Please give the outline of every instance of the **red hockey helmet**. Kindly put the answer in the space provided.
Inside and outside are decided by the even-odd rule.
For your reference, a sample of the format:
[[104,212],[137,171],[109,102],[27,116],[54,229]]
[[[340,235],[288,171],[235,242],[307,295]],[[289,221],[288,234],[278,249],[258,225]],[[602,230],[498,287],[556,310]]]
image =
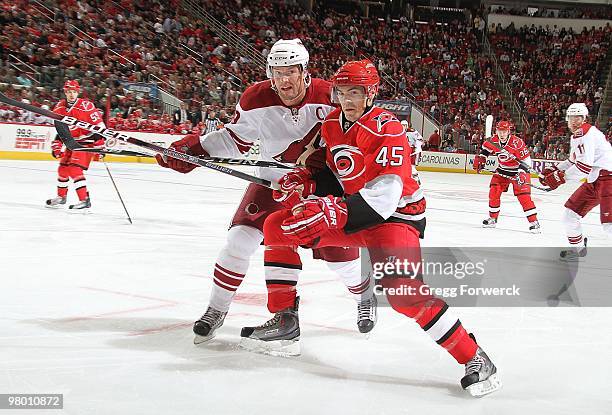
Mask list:
[[501,120],[503,121],[499,121],[496,126],[496,130],[509,131],[510,131],[512,126],[510,122],[509,121]]
[[80,91],[80,86],[77,80],[67,80],[64,85],[63,89],[66,90],[73,90]]
[[332,84],[334,88],[341,85],[355,85],[365,87],[368,96],[373,96],[377,93],[380,81],[380,78],[377,70],[375,66],[370,60],[365,59],[363,60],[346,62],[343,66],[339,68],[332,78]]

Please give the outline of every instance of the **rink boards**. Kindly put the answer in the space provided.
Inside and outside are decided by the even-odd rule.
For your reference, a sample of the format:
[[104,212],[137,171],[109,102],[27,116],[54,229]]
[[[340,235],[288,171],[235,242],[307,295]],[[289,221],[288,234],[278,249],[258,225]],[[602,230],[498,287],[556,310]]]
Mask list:
[[[54,127],[49,125],[16,124],[0,123],[0,159],[23,160],[52,160],[51,151],[51,143],[56,135]],[[474,154],[469,154],[423,151],[417,166],[419,171],[451,172],[460,173],[476,173],[473,169]],[[166,147],[171,143],[183,137],[183,135],[148,133],[127,131],[125,133],[136,138]],[[106,161],[117,162],[153,163],[155,159],[147,157],[117,156],[107,155]],[[542,172],[544,168],[557,163],[557,161],[534,159],[531,164],[536,171]],[[118,148],[128,150],[143,151],[138,148],[118,142]],[[494,170],[496,159],[492,157],[487,160],[487,169]],[[253,153],[258,153],[257,148]]]

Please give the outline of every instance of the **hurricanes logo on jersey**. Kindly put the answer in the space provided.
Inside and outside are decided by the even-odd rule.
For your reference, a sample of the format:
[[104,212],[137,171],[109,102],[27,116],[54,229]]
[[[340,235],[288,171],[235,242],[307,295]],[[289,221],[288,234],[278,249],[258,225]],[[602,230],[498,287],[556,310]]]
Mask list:
[[344,181],[354,180],[363,174],[365,170],[365,166],[363,156],[359,148],[347,145],[339,145],[333,147],[330,149],[333,156],[335,166],[341,179]]
[[377,128],[378,132],[380,132],[385,124],[391,121],[397,121],[397,119],[390,113],[384,112],[380,114],[371,119],[377,122]]

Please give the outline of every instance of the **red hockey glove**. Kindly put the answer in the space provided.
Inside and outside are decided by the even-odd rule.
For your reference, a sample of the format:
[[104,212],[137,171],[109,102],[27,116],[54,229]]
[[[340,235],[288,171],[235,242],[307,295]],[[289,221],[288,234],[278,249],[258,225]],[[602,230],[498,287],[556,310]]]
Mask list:
[[[191,155],[208,157],[210,155],[202,148],[199,136],[190,133],[180,140],[172,143],[169,148],[181,152]],[[157,161],[160,166],[173,169],[174,170],[183,173],[189,173],[198,166],[187,162],[169,157],[164,157],[159,154],[155,156]]]
[[93,144],[94,147],[104,147],[105,143],[105,139],[102,137],[101,137],[97,139]]
[[63,143],[58,139],[54,139],[51,145],[52,152],[51,150],[51,152],[52,156],[57,159],[57,158],[61,158],[63,155],[63,150],[62,152]]
[[329,230],[343,228],[346,224],[348,217],[346,203],[340,198],[332,196],[307,200],[295,206],[293,210],[295,215],[282,222],[281,227],[284,235],[295,240],[300,244],[309,243]]
[[549,187],[553,190],[557,188],[562,184],[566,183],[564,171],[560,170],[555,167],[545,169],[543,173],[543,177],[540,177],[540,183]]
[[312,180],[312,173],[307,169],[301,167],[286,174],[279,180],[280,190],[273,191],[273,199],[277,202],[282,203],[286,208],[291,208],[300,202],[305,198],[314,193],[316,185],[314,180]]
[[485,168],[487,159],[487,157],[481,154],[479,154],[475,156],[473,164],[473,169],[478,173]]
[[[106,140],[102,137],[101,137],[93,143],[93,147],[96,148],[104,149],[105,141]],[[93,157],[92,161],[101,161],[105,158],[105,154],[103,153],[96,153]]]

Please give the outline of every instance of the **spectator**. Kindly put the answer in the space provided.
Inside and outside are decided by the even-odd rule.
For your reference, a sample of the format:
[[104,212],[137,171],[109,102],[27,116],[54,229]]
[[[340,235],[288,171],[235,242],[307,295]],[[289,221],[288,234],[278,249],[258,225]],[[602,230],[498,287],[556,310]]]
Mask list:
[[440,131],[436,130],[429,136],[428,141],[428,148],[431,149],[438,150],[440,146],[441,136],[440,138],[439,132]]
[[187,121],[189,121],[189,113],[187,109],[187,105],[183,102],[181,102],[179,108],[174,112],[173,117],[173,121],[174,125],[178,125],[183,123]]

